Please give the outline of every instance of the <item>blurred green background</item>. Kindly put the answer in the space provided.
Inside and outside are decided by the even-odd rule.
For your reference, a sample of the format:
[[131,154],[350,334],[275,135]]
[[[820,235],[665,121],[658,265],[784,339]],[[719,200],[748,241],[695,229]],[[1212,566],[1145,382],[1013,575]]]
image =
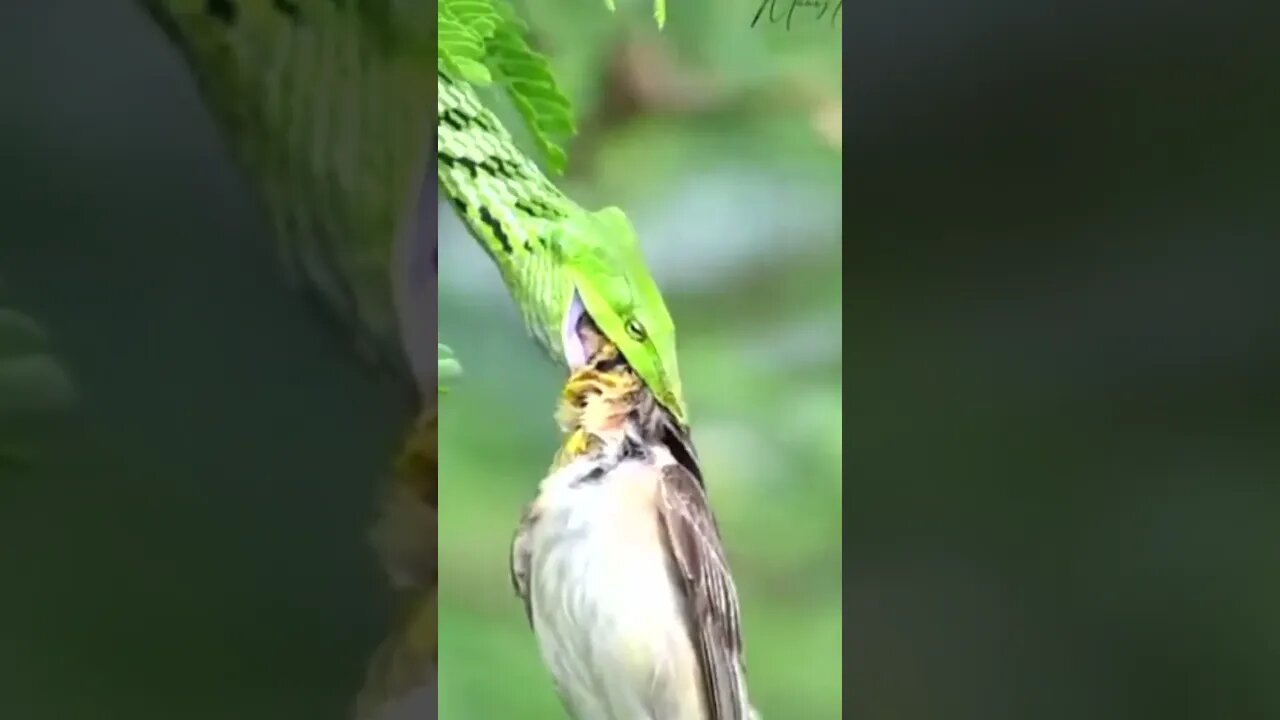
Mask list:
[[[749,3],[692,2],[673,4],[667,32],[655,32],[647,3],[624,3],[615,17],[588,2],[524,2],[533,31],[575,104],[582,136],[569,149],[568,193],[589,208],[616,204],[629,213],[677,324],[681,369],[696,441],[741,597],[752,697],[764,718],[841,718],[841,273],[840,28],[797,12],[789,33],[782,24],[749,26],[756,7]],[[465,373],[442,400],[440,419],[440,713],[447,720],[564,716],[508,576],[509,544],[522,507],[531,500],[559,442],[552,415],[564,376],[529,342],[495,268],[443,204],[440,225],[440,337],[456,351]]]
[[1280,402],[1280,284],[1280,189],[1279,4],[1236,2],[1156,6],[1135,0],[944,3],[906,0],[847,7],[847,245],[849,502],[845,516],[846,713],[853,718],[1095,719],[1280,717]]

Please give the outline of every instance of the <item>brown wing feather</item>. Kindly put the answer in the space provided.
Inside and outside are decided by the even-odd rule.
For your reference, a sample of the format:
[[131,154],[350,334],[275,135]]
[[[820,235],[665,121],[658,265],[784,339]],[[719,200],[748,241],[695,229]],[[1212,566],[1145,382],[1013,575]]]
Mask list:
[[664,466],[659,496],[659,509],[670,548],[683,580],[683,587],[689,602],[689,625],[701,662],[704,690],[710,720],[747,720],[753,715],[747,700],[742,664],[742,647],[737,593],[729,572],[717,528],[700,483],[687,469],[679,465]]
[[536,516],[531,505],[523,514],[513,539],[510,554],[510,578],[516,594],[523,602],[527,618],[532,628],[531,604],[529,595],[531,564],[530,560],[531,552],[528,535],[530,528],[536,520]]

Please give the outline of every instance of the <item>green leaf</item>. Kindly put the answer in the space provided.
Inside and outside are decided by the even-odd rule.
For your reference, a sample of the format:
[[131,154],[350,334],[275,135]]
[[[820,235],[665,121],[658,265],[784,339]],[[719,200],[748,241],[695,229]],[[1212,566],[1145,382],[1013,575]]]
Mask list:
[[493,80],[488,68],[483,63],[474,61],[468,58],[459,57],[455,59],[455,70],[461,79],[473,85],[480,86],[489,85]]
[[488,44],[488,64],[503,82],[505,90],[524,121],[551,171],[562,174],[566,163],[566,156],[562,145],[576,132],[571,104],[558,85],[545,58],[530,47],[525,39],[526,28],[509,7],[504,6],[503,23],[496,28]]
[[447,391],[445,387],[445,381],[454,380],[462,374],[462,368],[455,358],[451,349],[444,345],[438,343],[438,393],[443,394]]
[[438,61],[449,70],[468,83],[481,86],[489,84],[492,78],[484,64],[487,42],[500,20],[491,3],[484,0],[441,0],[438,10],[437,45]]
[[438,62],[448,73],[474,86],[485,86],[492,83],[496,74],[528,129],[549,170],[554,173],[562,173],[567,162],[563,144],[576,132],[571,105],[557,83],[545,58],[530,47],[525,39],[526,27],[518,18],[509,0],[440,0],[438,7]]
[[50,414],[70,407],[74,402],[76,393],[69,373],[47,346],[48,337],[38,323],[27,315],[5,307],[0,307],[0,421]]
[[[655,0],[654,9],[654,16],[658,26],[661,30],[665,24],[666,18],[666,7],[665,0]],[[604,0],[605,7],[611,12],[616,12],[616,7],[615,0]]]
[[495,29],[502,24],[502,17],[489,0],[444,0],[451,17],[455,18],[462,24],[486,39],[492,37]]
[[48,346],[48,336],[36,321],[25,314],[0,306],[0,478],[14,475],[30,468],[37,454],[33,446],[39,442],[32,431],[38,424],[70,409],[75,404],[76,392],[69,373]]

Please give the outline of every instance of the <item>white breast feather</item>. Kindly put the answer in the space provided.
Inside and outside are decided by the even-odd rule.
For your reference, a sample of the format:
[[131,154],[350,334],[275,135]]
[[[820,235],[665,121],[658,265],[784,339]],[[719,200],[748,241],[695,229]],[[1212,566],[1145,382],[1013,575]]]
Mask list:
[[574,484],[595,463],[580,459],[543,481],[539,521],[532,531],[531,600],[534,627],[544,659],[577,720],[701,720],[707,716],[701,702],[699,668],[685,620],[684,597],[675,590],[655,503],[659,473],[651,463],[629,460],[618,465],[606,478]]

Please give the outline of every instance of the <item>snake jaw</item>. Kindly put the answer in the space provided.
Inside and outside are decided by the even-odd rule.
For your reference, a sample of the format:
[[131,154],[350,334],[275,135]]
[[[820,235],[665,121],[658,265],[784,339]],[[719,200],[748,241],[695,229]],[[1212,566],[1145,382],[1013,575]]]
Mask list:
[[562,344],[566,362],[572,372],[585,366],[589,359],[587,349],[578,331],[580,322],[586,311],[579,295],[575,287],[561,329]]

